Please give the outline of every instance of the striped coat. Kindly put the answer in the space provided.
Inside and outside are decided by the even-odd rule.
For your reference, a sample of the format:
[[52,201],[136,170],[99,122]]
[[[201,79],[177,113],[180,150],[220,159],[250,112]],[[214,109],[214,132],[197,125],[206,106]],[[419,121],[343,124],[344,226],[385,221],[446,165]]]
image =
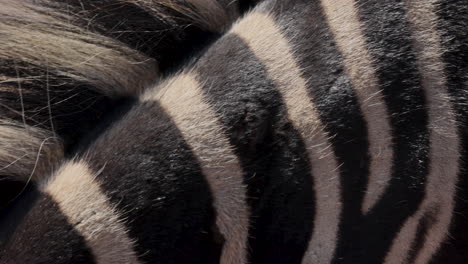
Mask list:
[[468,114],[466,102],[468,95],[468,2],[444,0],[316,0],[265,0],[239,20],[198,58],[164,80],[148,88],[134,101],[122,108],[123,113],[100,135],[81,145],[73,158],[66,161],[50,176],[39,179],[0,216],[0,262],[5,264],[30,263],[340,263],[466,263],[468,259],[467,220]]

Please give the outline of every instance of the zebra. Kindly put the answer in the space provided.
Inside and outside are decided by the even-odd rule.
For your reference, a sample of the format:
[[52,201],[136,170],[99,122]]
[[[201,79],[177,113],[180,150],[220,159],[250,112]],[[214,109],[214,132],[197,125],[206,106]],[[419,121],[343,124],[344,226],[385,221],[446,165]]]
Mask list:
[[468,97],[468,2],[445,0],[408,0],[400,1],[366,0],[264,0],[257,4],[193,60],[143,91],[102,133],[78,148],[74,156],[63,161],[52,174],[36,179],[3,213],[0,219],[0,263],[7,263],[328,263],[467,263],[467,188],[468,114],[466,101]]

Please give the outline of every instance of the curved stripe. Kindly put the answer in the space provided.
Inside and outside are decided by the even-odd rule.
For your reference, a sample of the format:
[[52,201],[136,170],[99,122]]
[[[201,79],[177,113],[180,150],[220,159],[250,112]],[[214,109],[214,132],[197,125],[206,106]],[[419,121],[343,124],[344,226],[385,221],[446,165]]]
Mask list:
[[123,264],[136,264],[140,263],[133,248],[134,243],[129,237],[125,226],[121,221],[121,216],[116,212],[106,196],[101,190],[95,179],[99,173],[94,172],[90,170],[84,161],[78,162],[70,162],[63,166],[54,176],[50,181],[42,186],[43,191],[50,195],[58,205],[63,214],[66,216],[70,224],[82,235],[92,251],[98,264],[106,264],[110,263]]
[[269,15],[253,12],[233,27],[232,31],[247,43],[249,47],[264,64],[267,70],[269,77],[276,85],[284,100],[289,119],[293,125],[300,133],[306,145],[312,169],[312,174],[315,185],[317,208],[312,236],[302,263],[327,263],[331,261],[335,248],[341,207],[338,165],[329,143],[327,134],[321,122],[316,108],[307,92],[307,83],[303,77],[288,42]]
[[418,252],[414,263],[428,263],[433,255],[447,236],[454,207],[454,196],[458,174],[460,153],[460,142],[455,121],[455,114],[450,103],[450,98],[447,88],[441,56],[443,51],[440,45],[440,37],[437,31],[436,0],[419,1],[415,0],[407,0],[406,5],[408,9],[408,18],[413,37],[413,46],[417,54],[417,60],[423,86],[425,90],[428,107],[430,130],[430,170],[424,199],[416,214],[408,219],[393,242],[393,246],[386,258],[385,263],[403,263],[407,260],[411,244],[415,238],[418,226],[424,215],[432,213],[433,208],[440,208],[433,217],[434,223],[425,235],[422,249]]
[[388,111],[381,94],[381,90],[376,76],[374,64],[368,52],[355,7],[354,1],[342,0],[322,0],[321,3],[327,18],[327,21],[334,35],[336,43],[344,57],[344,66],[348,75],[351,79],[365,119],[367,124],[369,137],[369,150],[371,157],[367,190],[362,207],[363,214],[368,212],[379,199],[384,192],[387,185],[391,177],[391,170],[393,158],[391,131],[388,115]]
[[169,81],[155,92],[151,91],[143,95],[142,101],[157,100],[170,116],[181,132],[185,140],[197,157],[213,193],[215,210],[217,215],[216,223],[226,241],[224,245],[220,264],[246,264],[249,221],[249,214],[246,198],[246,188],[243,183],[242,169],[237,158],[234,153],[226,135],[215,113],[205,101],[199,84],[191,74],[182,74]]

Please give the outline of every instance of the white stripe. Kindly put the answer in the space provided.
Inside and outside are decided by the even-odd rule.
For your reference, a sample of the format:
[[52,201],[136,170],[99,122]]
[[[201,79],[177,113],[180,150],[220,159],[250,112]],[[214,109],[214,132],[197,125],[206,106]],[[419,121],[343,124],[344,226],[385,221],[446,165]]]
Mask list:
[[415,215],[407,220],[394,242],[391,250],[386,258],[386,263],[403,263],[408,256],[411,244],[416,236],[417,227],[423,215],[434,208],[440,208],[434,218],[434,222],[425,238],[425,243],[414,263],[427,263],[447,236],[454,207],[454,197],[459,167],[459,150],[460,144],[455,121],[455,115],[451,107],[448,94],[441,56],[443,51],[440,45],[440,37],[437,30],[437,18],[435,11],[436,0],[421,1],[417,0],[406,0],[408,11],[407,16],[413,36],[413,46],[417,54],[417,61],[421,75],[422,84],[425,90],[427,103],[430,128],[430,170],[427,181],[425,197],[420,207]]
[[363,34],[361,30],[354,1],[346,0],[322,0],[322,6],[327,18],[328,23],[335,37],[336,44],[344,57],[344,62],[347,75],[351,78],[362,112],[367,124],[368,129],[369,151],[371,156],[369,172],[369,180],[362,210],[365,214],[373,207],[385,190],[391,177],[391,172],[393,156],[391,137],[391,131],[389,121],[388,111],[384,102],[375,72],[375,68],[372,59],[368,53]]
[[[303,263],[329,263],[335,250],[341,205],[338,167],[337,162],[328,141],[328,137],[320,120],[319,115],[307,91],[307,84],[294,58],[287,39],[282,34],[271,17],[260,13],[252,13],[246,17],[233,27],[232,31],[245,41],[254,53],[264,64],[267,70],[269,78],[274,81],[281,94],[286,106],[289,119],[300,133],[307,147],[309,159],[311,163],[313,179],[315,185],[316,201],[316,216],[313,232]],[[314,219],[303,219],[311,221],[311,225]]]
[[102,264],[114,263],[119,264],[136,264],[140,263],[134,250],[134,243],[129,237],[126,229],[119,215],[109,202],[106,196],[101,190],[99,184],[94,180],[98,173],[94,173],[88,168],[87,164],[82,161],[80,162],[69,162],[60,169],[48,183],[44,184],[40,187],[53,198],[69,222],[84,238],[96,259],[97,263]]
[[247,262],[248,225],[249,217],[248,207],[246,203],[246,188],[243,183],[243,178],[241,166],[231,146],[215,113],[204,99],[200,86],[192,74],[181,74],[165,84],[161,90],[150,91],[141,97],[143,101],[158,101],[164,109],[170,116],[197,157],[213,193],[217,218],[216,222],[220,231],[226,240],[221,257],[221,264],[242,264]]

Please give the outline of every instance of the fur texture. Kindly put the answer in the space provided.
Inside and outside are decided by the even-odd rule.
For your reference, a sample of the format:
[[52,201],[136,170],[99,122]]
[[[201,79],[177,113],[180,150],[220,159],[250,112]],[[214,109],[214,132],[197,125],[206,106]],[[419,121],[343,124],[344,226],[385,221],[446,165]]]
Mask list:
[[239,13],[237,2],[222,3],[215,0],[159,1],[152,0],[60,1],[51,0],[29,1],[0,0],[0,145],[0,179],[12,179],[25,182],[30,178],[49,174],[53,169],[53,164],[65,154],[70,153],[74,145],[99,122],[126,97],[135,97],[146,87],[156,82],[162,74],[184,61],[186,57],[201,48],[209,40],[227,28]]
[[[65,263],[80,258],[82,263],[114,261],[131,257],[130,262],[175,264],[180,263],[262,264],[325,263],[466,263],[468,259],[465,234],[468,212],[466,203],[468,142],[466,109],[468,40],[465,33],[468,2],[462,1],[320,0],[265,0],[207,48],[203,54],[189,65],[160,83],[149,87],[97,137],[78,151],[75,158],[64,163],[52,179],[39,178],[39,194],[31,191],[20,197],[0,218],[0,262],[19,263],[35,261]],[[108,236],[110,232],[120,239],[100,242],[99,238]],[[19,248],[29,253],[20,255]],[[36,246],[43,237],[49,238]]]

